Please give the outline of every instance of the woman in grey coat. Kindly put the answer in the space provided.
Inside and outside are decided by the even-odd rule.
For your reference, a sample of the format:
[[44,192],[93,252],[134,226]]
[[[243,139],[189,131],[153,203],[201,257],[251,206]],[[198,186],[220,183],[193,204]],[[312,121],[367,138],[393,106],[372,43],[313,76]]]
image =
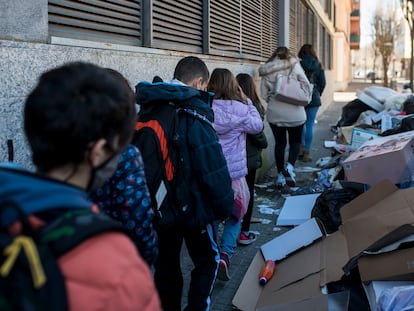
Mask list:
[[[276,166],[278,173],[278,177],[276,183],[277,187],[284,187],[286,184],[286,176],[291,183],[291,187],[295,185],[295,177],[294,166],[299,154],[301,142],[302,131],[306,118],[305,107],[299,106],[284,102],[276,98],[275,87],[277,74],[283,74],[292,76],[298,80],[309,82],[300,64],[298,59],[291,55],[287,47],[278,47],[265,64],[260,65],[259,70],[259,74],[262,78],[261,83],[261,94],[263,98],[267,103],[266,117],[272,130],[275,140],[275,151],[274,151]],[[285,164],[285,151],[287,144],[287,135],[289,142],[289,151],[288,160]]]

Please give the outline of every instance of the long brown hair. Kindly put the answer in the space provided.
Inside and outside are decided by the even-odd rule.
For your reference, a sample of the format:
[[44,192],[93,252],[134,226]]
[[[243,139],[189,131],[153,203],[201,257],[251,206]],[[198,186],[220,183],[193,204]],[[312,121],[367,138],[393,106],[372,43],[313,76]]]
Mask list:
[[217,99],[232,100],[236,100],[242,102],[244,102],[242,95],[241,95],[239,86],[234,76],[229,69],[222,68],[217,68],[213,70],[207,88],[209,92],[214,92],[214,98]]
[[300,49],[298,53],[298,57],[301,58],[304,56],[311,56],[315,58],[318,62],[321,68],[323,68],[321,63],[318,58],[316,52],[311,44],[304,44]]
[[251,100],[253,104],[256,108],[261,116],[263,117],[265,113],[265,109],[262,104],[257,92],[256,84],[255,84],[253,79],[249,74],[243,73],[241,73],[236,76],[236,79],[239,85],[246,96],[251,99]]

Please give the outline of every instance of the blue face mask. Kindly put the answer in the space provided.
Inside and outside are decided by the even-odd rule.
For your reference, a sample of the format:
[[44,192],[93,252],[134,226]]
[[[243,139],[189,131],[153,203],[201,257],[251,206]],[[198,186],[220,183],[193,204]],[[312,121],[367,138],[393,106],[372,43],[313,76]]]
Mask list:
[[92,169],[91,176],[87,188],[87,192],[92,192],[96,190],[102,186],[106,181],[110,179],[116,170],[118,163],[120,155],[119,153],[115,153],[114,155],[107,159],[104,163]]

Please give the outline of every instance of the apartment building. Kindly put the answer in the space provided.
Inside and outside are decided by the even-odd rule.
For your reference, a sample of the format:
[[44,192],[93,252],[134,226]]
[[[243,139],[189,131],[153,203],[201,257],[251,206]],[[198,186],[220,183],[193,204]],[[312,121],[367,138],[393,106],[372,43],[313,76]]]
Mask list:
[[22,108],[26,97],[35,84],[39,75],[46,70],[70,61],[87,61],[118,70],[126,77],[132,86],[143,80],[151,80],[155,74],[167,80],[171,78],[176,62],[184,56],[194,55],[203,59],[211,70],[217,67],[226,67],[236,74],[243,72],[253,75],[259,84],[257,66],[268,58],[277,46],[288,46],[295,54],[303,43],[313,43],[326,70],[328,85],[323,100],[327,102],[332,101],[333,91],[344,87],[351,79],[344,65],[350,63],[349,24],[352,0],[139,0],[86,0],[82,1],[62,0],[4,0],[0,5],[0,161],[13,161],[31,168],[29,151],[22,130]]

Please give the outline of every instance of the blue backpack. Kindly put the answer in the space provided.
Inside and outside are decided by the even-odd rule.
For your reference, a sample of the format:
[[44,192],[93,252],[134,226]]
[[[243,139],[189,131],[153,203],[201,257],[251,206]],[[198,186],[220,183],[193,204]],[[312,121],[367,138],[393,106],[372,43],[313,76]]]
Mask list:
[[[127,234],[122,225],[102,214],[95,213],[88,209],[73,209],[64,213],[60,216],[39,229],[33,229],[29,222],[28,217],[15,202],[0,202],[0,248],[1,252],[0,259],[0,311],[42,311],[57,310],[61,311],[68,310],[67,294],[64,279],[57,261],[59,257],[63,255],[94,235],[107,231],[120,231]],[[20,222],[22,229],[18,235],[12,235],[4,225],[4,218],[6,214],[13,217],[16,221]]]

